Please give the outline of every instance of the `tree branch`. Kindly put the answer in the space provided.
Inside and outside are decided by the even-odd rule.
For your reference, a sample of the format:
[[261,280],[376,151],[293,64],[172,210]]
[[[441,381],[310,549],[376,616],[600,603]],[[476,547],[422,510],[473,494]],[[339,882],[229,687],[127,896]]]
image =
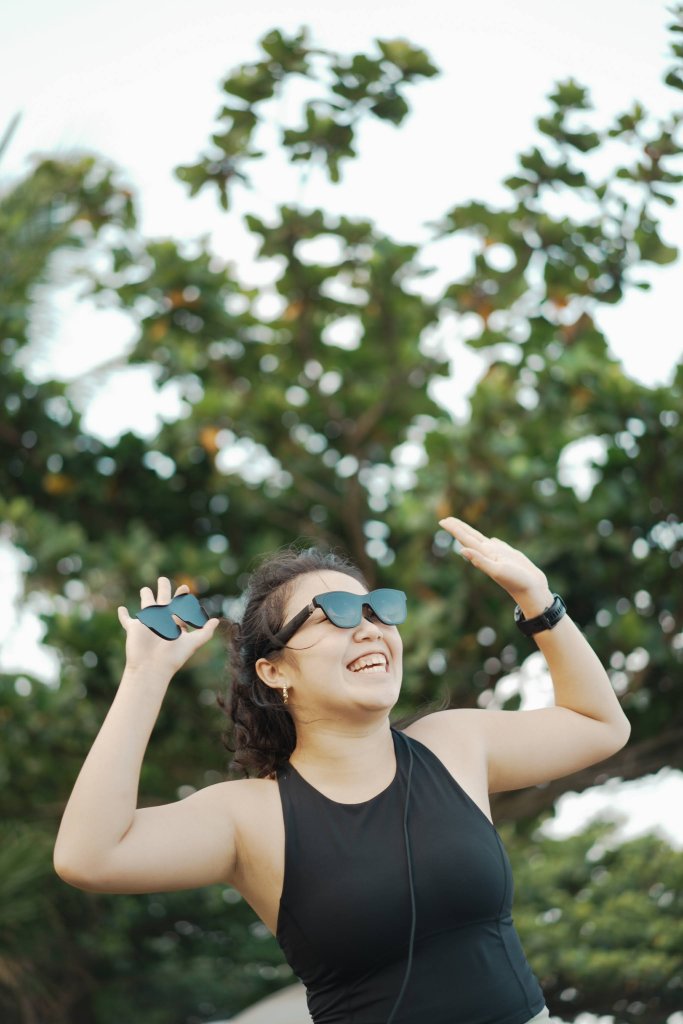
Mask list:
[[638,743],[627,745],[610,758],[571,775],[544,785],[516,791],[491,794],[491,807],[494,820],[502,821],[530,819],[551,808],[555,801],[566,792],[582,792],[591,787],[605,783],[609,778],[618,778],[627,781],[658,772],[663,765],[683,770],[683,728],[679,727]]

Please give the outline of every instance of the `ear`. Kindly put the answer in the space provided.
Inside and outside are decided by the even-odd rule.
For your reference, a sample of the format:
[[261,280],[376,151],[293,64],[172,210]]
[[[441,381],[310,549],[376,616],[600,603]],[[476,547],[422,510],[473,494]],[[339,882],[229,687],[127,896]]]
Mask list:
[[283,674],[278,664],[272,662],[265,658],[259,658],[255,664],[255,669],[260,679],[267,685],[273,688],[277,688],[281,687],[287,683],[287,679]]

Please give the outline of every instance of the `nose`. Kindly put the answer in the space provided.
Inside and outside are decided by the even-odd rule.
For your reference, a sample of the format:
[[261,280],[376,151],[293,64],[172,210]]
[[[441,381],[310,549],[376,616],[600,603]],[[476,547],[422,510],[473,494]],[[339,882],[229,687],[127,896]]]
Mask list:
[[366,637],[370,638],[379,639],[383,636],[380,625],[376,622],[366,617],[367,613],[366,608],[359,624],[354,631],[354,635],[360,638]]

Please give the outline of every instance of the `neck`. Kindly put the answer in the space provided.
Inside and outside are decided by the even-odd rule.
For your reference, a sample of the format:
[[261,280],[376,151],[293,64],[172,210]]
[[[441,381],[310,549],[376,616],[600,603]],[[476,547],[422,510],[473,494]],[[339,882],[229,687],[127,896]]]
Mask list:
[[387,759],[393,757],[393,743],[388,716],[382,719],[363,725],[338,722],[318,722],[302,727],[297,723],[297,744],[289,760],[298,769],[310,770],[321,778],[329,777],[337,781],[342,780],[367,779],[387,765]]

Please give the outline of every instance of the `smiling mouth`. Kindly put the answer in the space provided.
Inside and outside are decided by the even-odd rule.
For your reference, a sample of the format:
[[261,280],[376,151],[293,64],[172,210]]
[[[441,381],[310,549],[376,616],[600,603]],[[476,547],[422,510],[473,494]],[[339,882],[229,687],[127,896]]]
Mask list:
[[354,661],[346,669],[353,674],[388,674],[388,661],[385,657],[384,660],[380,662],[375,661],[370,664],[353,669]]

